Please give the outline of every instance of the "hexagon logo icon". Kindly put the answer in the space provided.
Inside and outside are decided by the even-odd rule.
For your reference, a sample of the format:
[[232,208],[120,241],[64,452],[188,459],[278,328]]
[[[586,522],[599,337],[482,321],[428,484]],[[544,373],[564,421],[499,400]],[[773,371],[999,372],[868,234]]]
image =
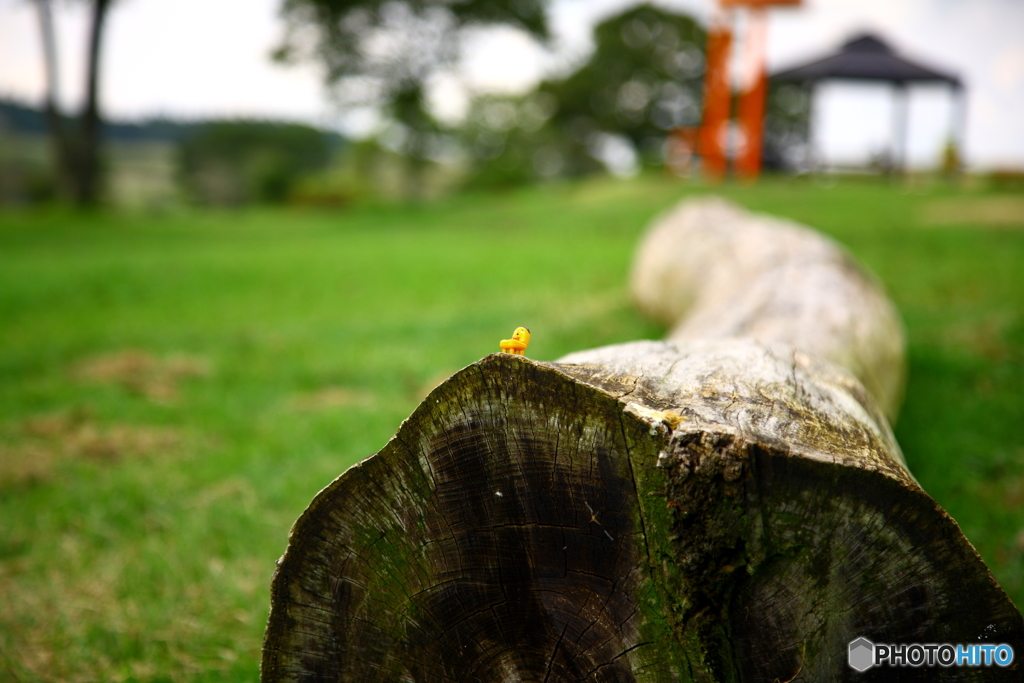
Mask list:
[[848,660],[850,667],[861,673],[874,665],[874,644],[865,638],[861,637],[849,643]]

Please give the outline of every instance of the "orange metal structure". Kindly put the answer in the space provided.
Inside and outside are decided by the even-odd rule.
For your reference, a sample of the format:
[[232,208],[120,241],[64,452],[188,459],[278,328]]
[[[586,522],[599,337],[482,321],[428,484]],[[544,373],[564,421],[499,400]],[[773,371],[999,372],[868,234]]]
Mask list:
[[748,24],[744,44],[742,88],[738,105],[738,115],[744,141],[735,160],[735,171],[742,177],[755,180],[760,173],[767,80],[765,61],[767,34],[767,6],[799,6],[803,0],[719,0],[719,11],[708,30],[707,39],[703,119],[698,138],[703,171],[712,180],[722,179],[728,168],[726,145],[731,108],[731,79],[729,66],[732,43],[732,8],[742,7],[748,10]]
[[766,97],[767,93],[767,76],[765,60],[767,31],[767,13],[763,7],[751,7],[749,14],[743,61],[744,72],[741,79],[741,91],[738,104],[738,119],[744,135],[744,143],[737,156],[734,167],[738,176],[749,179],[755,179],[760,175]]
[[719,5],[724,8],[736,7],[759,8],[763,8],[771,6],[797,6],[801,4],[803,0],[719,0]]
[[723,24],[710,26],[707,36],[706,63],[703,119],[698,141],[702,164],[702,172],[713,179],[720,179],[727,171],[727,162],[725,145],[728,132],[727,128],[731,110],[731,87],[729,75],[729,60],[732,42],[732,33],[728,26]]

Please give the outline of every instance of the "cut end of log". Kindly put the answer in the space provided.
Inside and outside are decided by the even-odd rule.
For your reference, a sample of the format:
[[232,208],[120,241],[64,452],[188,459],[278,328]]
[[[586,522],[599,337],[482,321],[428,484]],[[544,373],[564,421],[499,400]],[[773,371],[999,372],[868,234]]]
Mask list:
[[[754,346],[726,351],[642,342],[573,356],[553,364],[497,353],[467,367],[434,390],[379,453],[349,470],[321,492],[296,523],[272,585],[272,607],[264,644],[262,681],[691,681],[844,680],[847,643],[860,635],[874,642],[1000,642],[1024,653],[1024,622],[953,521],[913,482],[873,404],[811,361],[807,366]],[[730,379],[729,363],[750,361],[753,352],[766,370],[752,379]],[[795,412],[814,420],[783,439],[772,436]],[[958,668],[927,672],[958,681]],[[989,672],[1016,680],[1020,670]]]
[[614,399],[598,394],[574,397],[571,380],[554,370],[519,356],[497,353],[464,370],[434,391],[379,454],[355,467],[322,492],[294,527],[291,544],[275,578],[263,667],[263,680],[397,681],[627,680],[632,670],[661,665],[650,644],[670,636],[641,580],[646,554],[625,438]]

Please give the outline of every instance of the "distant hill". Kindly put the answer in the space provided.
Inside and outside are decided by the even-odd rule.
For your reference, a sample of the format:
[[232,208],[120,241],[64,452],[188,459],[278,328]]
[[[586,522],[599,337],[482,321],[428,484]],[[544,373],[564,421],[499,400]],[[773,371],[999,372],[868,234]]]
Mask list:
[[[177,142],[187,137],[197,129],[212,121],[204,120],[185,122],[162,118],[154,118],[135,123],[104,121],[102,128],[103,139],[109,141],[138,142]],[[44,111],[10,100],[0,98],[0,134],[8,133],[37,134],[42,135],[47,133]],[[342,142],[342,137],[336,133],[329,132],[332,143],[337,144]]]
[[[158,118],[136,123],[104,122],[102,130],[104,139],[114,141],[158,141],[173,142],[182,139],[204,122],[180,122]],[[46,134],[45,113],[39,110],[11,100],[0,99],[0,133]]]
[[[159,117],[138,122],[104,121],[101,133],[104,142],[105,192],[112,205],[159,206],[180,201],[183,193],[203,203],[226,204],[284,201],[302,177],[324,170],[347,142],[341,135],[310,126],[282,121],[250,119],[212,119],[184,122]],[[44,111],[19,102],[0,98],[0,204],[29,204],[52,200],[58,193]],[[66,128],[72,134],[77,121],[65,117]]]

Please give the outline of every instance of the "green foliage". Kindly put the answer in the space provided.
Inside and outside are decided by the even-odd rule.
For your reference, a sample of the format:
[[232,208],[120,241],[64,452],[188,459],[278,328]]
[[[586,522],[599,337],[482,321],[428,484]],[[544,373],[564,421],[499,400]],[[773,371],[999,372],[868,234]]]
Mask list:
[[[537,37],[544,38],[548,35],[547,20],[544,0],[497,1],[493,0],[462,0],[455,2],[447,0],[383,0],[283,0],[281,10],[292,31],[305,27],[315,30],[318,41],[316,48],[320,57],[332,68],[331,77],[337,77],[358,73],[366,65],[358,47],[359,30],[369,27],[380,28],[391,22],[403,21],[402,17],[415,15],[432,16],[436,22],[453,22],[460,26],[488,24],[504,24],[520,28]],[[295,34],[289,33],[275,55],[280,59],[293,59],[302,48],[294,42]]]
[[811,94],[808,88],[797,84],[787,83],[769,84],[764,125],[763,154],[763,166],[768,169],[807,170],[810,166],[809,130]]
[[178,152],[178,173],[180,181],[189,196],[200,203],[214,205],[237,205],[251,202],[282,203],[303,176],[326,167],[332,159],[338,143],[337,137],[305,125],[250,121],[222,121],[205,124],[180,142]]
[[425,87],[428,79],[457,61],[464,30],[487,25],[507,25],[521,29],[538,38],[547,37],[545,0],[467,0],[456,2],[448,0],[284,0],[281,11],[288,24],[287,34],[274,56],[283,61],[313,60],[323,64],[335,97],[344,106],[377,108],[399,127],[403,138],[403,152],[417,159],[429,158],[438,127],[425,106]]
[[470,185],[513,185],[540,179],[581,176],[608,168],[615,172],[631,173],[636,157],[649,164],[661,164],[666,133],[674,128],[699,124],[705,31],[690,17],[643,4],[600,23],[594,31],[595,51],[585,63],[566,78],[542,82],[535,92],[520,98],[483,97],[474,103],[463,132],[476,167]]
[[382,146],[375,138],[349,143],[328,170],[305,178],[289,193],[289,203],[299,205],[340,206],[358,203],[389,201],[424,200],[449,193],[460,181],[459,169],[452,166],[409,157]]
[[57,196],[57,182],[51,169],[45,164],[35,159],[13,158],[0,158],[0,205],[38,204],[54,200]]
[[508,187],[559,177],[583,175],[601,170],[601,163],[581,145],[563,133],[559,127],[550,122],[558,104],[554,97],[544,92],[537,92],[523,97],[501,96],[480,97],[475,100],[462,130],[462,139],[474,161],[474,169],[467,181],[468,187]]
[[[381,448],[434,383],[492,351],[518,324],[532,327],[530,357],[551,361],[571,351],[665,334],[635,313],[625,287],[631,256],[645,223],[684,195],[706,191],[658,176],[626,182],[605,179],[451,198],[437,204],[356,206],[342,212],[264,208],[225,213],[213,209],[154,215],[0,211],[0,630],[0,670],[16,680],[254,681],[269,602],[270,578],[294,521],[314,495],[347,467]],[[749,207],[811,224],[843,242],[880,277],[904,316],[909,336],[910,384],[896,435],[920,484],[953,515],[1018,607],[1024,604],[1024,443],[1019,426],[1024,399],[1024,214],[1018,196],[962,192],[942,186],[913,189],[841,178],[835,187],[771,178],[755,186],[723,185],[717,190]],[[983,206],[1018,207],[1015,222],[989,223]]]
[[565,129],[571,137],[585,143],[594,130],[622,134],[650,161],[660,161],[660,152],[666,132],[680,126],[699,125],[704,59],[705,31],[693,18],[642,4],[597,25],[594,34],[596,49],[588,62],[566,79],[542,83],[540,90],[554,96],[559,103],[553,121]]

